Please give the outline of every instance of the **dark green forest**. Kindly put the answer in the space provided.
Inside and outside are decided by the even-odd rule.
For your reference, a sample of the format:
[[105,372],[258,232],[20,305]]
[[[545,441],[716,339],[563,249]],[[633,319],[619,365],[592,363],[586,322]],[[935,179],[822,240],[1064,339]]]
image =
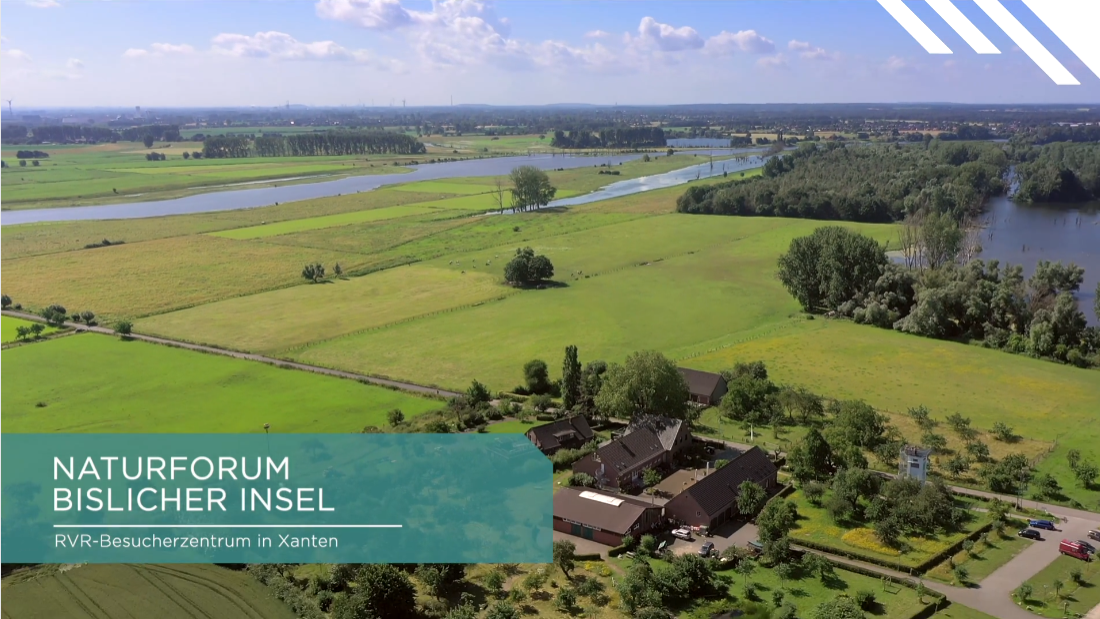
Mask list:
[[331,132],[281,135],[265,135],[253,139],[243,136],[207,136],[203,146],[203,156],[207,158],[237,158],[253,156],[268,157],[333,156],[375,154],[421,154],[426,152],[425,145],[412,136],[394,132],[372,131],[329,131]]
[[666,145],[665,131],[658,127],[615,127],[613,128],[603,128],[595,131],[586,129],[559,130],[555,131],[552,141],[552,146],[567,149],[660,147]]
[[1005,190],[1003,178],[1010,161],[999,144],[933,140],[925,144],[846,147],[835,143],[824,144],[804,143],[794,152],[774,157],[765,164],[763,176],[755,179],[689,188],[677,201],[677,211],[685,213],[792,217],[869,222],[892,222],[921,211],[951,214],[957,220],[980,210],[986,199]]
[[1029,150],[1024,156],[1025,161],[1015,166],[1020,186],[1014,198],[1026,202],[1080,202],[1100,199],[1100,143],[1072,143],[1056,142]]

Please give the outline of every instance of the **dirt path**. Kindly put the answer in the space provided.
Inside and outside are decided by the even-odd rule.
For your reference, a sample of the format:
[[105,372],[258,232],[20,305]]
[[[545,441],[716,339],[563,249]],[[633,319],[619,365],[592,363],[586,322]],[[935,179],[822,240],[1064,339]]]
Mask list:
[[[129,338],[136,340],[206,353],[259,362],[282,367],[305,371],[387,387],[424,395],[448,398],[462,395],[456,392],[402,381],[398,381],[285,360],[267,356],[224,349],[134,333]],[[65,326],[71,328],[76,332],[85,332],[109,335],[117,335],[112,329],[96,326],[90,326],[66,321]],[[3,310],[3,315],[40,322],[44,322],[40,316],[12,310]]]

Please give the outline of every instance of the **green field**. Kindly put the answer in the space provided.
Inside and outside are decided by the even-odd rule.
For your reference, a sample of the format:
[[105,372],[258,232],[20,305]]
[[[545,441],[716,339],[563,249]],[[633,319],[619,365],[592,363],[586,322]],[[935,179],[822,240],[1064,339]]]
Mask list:
[[3,430],[13,433],[87,432],[180,433],[261,432],[266,422],[274,432],[356,432],[369,425],[384,426],[387,411],[399,407],[408,418],[442,407],[441,402],[347,380],[279,368],[265,364],[94,334],[81,334],[3,351],[4,384],[21,386],[2,390]]
[[496,188],[488,184],[476,184],[472,182],[460,182],[464,180],[475,180],[473,179],[448,179],[446,180],[420,181],[393,186],[393,189],[400,191],[464,195],[473,195],[494,192]]
[[[951,558],[955,565],[963,565],[969,572],[968,577],[971,582],[978,583],[998,569],[1035,542],[1014,535],[1011,523],[1002,536],[991,532],[989,541],[978,541],[973,549],[974,555],[962,550]],[[927,572],[926,577],[950,584],[954,579],[950,562],[946,561]]]
[[[5,315],[0,317],[0,333],[2,333],[2,337],[0,337],[0,343],[6,344],[19,341],[17,331],[18,327],[23,326],[28,327],[36,323],[30,321]],[[43,337],[59,331],[54,327],[46,326],[45,330],[41,333]]]
[[[1100,562],[1094,561],[1087,563],[1069,556],[1060,556],[1027,582],[1033,586],[1033,592],[1026,602],[1026,606],[1034,613],[1054,619],[1060,619],[1065,616],[1083,616],[1100,603]],[[1072,574],[1073,570],[1081,570],[1082,583],[1073,582]],[[1056,592],[1053,584],[1058,580],[1064,585],[1060,591]],[[1069,615],[1065,615],[1063,611],[1068,611]]]
[[[182,152],[202,151],[202,142],[158,143],[147,149],[141,143],[120,142],[115,144],[83,145],[45,145],[41,147],[51,157],[42,159],[40,166],[19,167],[14,157],[17,146],[4,146],[0,154],[11,166],[2,170],[3,210],[82,205],[171,198],[198,192],[228,189],[243,183],[316,181],[349,175],[403,173],[411,170],[391,163],[425,159],[423,155],[402,157],[298,157],[222,159],[183,159]],[[158,152],[167,155],[166,161],[146,161],[145,153]]]
[[212,565],[138,565],[82,564],[61,566],[45,565],[12,575],[3,580],[3,617],[13,619],[55,619],[85,617],[98,619],[130,617],[154,617],[161,619],[229,618],[250,619],[294,619],[295,613],[273,597],[272,593],[248,574]]
[[416,206],[410,205],[390,207],[287,221],[252,227],[232,229],[211,233],[215,236],[241,240],[254,239],[287,234],[297,232],[335,227],[357,223],[386,220],[433,212],[433,208],[426,206]]
[[492,424],[487,427],[488,433],[513,434],[524,434],[532,428],[546,422],[528,422],[516,420],[511,420]]

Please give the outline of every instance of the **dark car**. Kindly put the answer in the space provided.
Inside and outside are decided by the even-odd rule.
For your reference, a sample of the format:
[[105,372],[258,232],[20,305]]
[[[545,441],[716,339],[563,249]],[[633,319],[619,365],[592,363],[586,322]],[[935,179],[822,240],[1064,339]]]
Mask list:
[[1100,541],[1100,531],[1092,530],[1091,529],[1088,533],[1088,537],[1093,540]]
[[1055,531],[1056,528],[1053,522],[1046,520],[1029,520],[1029,526],[1033,528]]
[[1020,531],[1017,536],[1034,540],[1042,540],[1041,535],[1039,531],[1032,529],[1024,529]]
[[1077,543],[1089,554],[1096,554],[1096,547],[1090,543],[1086,541],[1082,540],[1077,540]]
[[702,546],[698,554],[703,557],[709,557],[713,553],[715,549],[715,545],[711,542],[705,542]]

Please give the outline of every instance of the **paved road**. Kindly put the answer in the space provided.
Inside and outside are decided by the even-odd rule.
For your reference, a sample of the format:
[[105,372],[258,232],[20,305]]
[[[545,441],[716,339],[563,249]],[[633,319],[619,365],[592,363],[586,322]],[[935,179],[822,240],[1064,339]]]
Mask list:
[[[402,381],[398,381],[289,361],[267,356],[241,352],[134,333],[130,337],[135,340],[185,349],[264,363],[341,378],[371,383],[376,385],[399,389],[420,394],[450,398],[462,395],[456,392]],[[95,326],[91,327],[78,323],[66,322],[65,325],[79,332],[89,332],[108,335],[117,335],[112,329]],[[40,316],[11,310],[4,310],[2,314],[27,320],[44,322]]]

